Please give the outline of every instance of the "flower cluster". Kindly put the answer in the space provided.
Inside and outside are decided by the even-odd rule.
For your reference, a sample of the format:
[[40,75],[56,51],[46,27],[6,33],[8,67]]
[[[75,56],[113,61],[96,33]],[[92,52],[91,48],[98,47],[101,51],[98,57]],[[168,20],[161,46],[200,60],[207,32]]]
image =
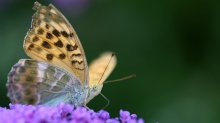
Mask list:
[[121,123],[119,122],[126,123],[144,123],[143,119],[138,119],[136,114],[131,114],[127,111],[120,110],[120,116],[116,118],[111,118],[109,113],[107,111],[101,110],[98,112],[92,111],[94,110],[89,110],[83,107],[79,107],[75,108],[73,106],[66,104],[61,104],[56,107],[37,106],[16,104],[14,105],[10,104],[10,108],[9,109],[5,108],[0,108],[0,123]]

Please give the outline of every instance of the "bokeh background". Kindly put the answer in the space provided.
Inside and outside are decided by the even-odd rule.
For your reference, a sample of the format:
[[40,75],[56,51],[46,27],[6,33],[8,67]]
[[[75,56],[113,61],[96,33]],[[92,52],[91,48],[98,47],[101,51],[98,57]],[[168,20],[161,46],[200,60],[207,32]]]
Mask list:
[[[118,66],[108,80],[116,79],[131,74],[136,74],[138,77],[128,80],[104,85],[102,93],[110,99],[110,106],[106,109],[114,116],[118,115],[118,109],[125,109],[137,114],[145,119],[146,122],[151,123],[159,122],[164,123],[215,123],[220,121],[219,115],[220,113],[220,6],[217,2],[204,0],[178,0],[180,1],[168,0],[164,1],[160,0],[53,0],[38,0],[45,5],[52,3],[67,17],[77,32],[83,45],[89,63],[102,52],[110,50],[116,52],[118,59]],[[0,0],[0,91],[0,106],[8,106],[9,100],[6,95],[7,91],[5,86],[7,79],[7,75],[13,65],[21,58],[28,58],[25,54],[22,47],[23,40],[26,33],[30,27],[31,17],[34,12],[32,9],[33,0]],[[106,101],[99,96],[88,105],[96,110],[100,109],[105,105]]]

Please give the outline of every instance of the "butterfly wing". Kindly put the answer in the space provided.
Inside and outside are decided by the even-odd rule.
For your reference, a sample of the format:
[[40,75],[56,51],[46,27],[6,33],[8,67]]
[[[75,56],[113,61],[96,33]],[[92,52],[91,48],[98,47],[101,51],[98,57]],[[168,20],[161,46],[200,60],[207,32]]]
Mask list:
[[103,83],[111,73],[115,67],[117,62],[116,56],[111,52],[107,52],[102,54],[101,55],[101,56],[93,61],[89,66],[89,77],[90,75],[89,82],[89,86],[92,87],[96,85],[98,85],[103,84]]
[[16,64],[15,64],[9,74],[8,79],[7,85],[8,91],[8,95],[12,102],[12,103],[33,104],[43,104],[56,105],[60,103],[61,102],[68,102],[70,101],[66,96],[69,90],[73,96],[76,92],[76,89],[79,89],[80,83],[78,79],[63,70],[52,65],[48,64],[44,62],[40,62],[35,60],[26,60],[22,59]]
[[39,3],[35,1],[34,9],[37,12],[33,16],[32,25],[25,38],[24,43],[24,48],[27,55],[33,59],[41,61],[45,61],[64,69],[73,74],[81,80],[79,81],[83,84],[87,83],[88,75],[87,60],[86,62],[85,54],[79,39],[76,33],[66,18],[52,5],[47,6],[43,6]]

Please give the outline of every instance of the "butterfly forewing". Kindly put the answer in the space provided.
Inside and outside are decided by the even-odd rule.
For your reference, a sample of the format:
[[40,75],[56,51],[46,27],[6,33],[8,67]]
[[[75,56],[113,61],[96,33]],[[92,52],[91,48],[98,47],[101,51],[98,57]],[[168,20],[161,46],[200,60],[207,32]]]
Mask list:
[[29,56],[33,59],[48,62],[64,69],[70,72],[75,75],[80,79],[81,83],[83,83],[87,82],[88,74],[87,62],[85,56],[85,54],[76,33],[68,21],[54,6],[50,4],[49,6],[43,6],[37,2],[36,2],[34,6],[36,13],[33,15],[32,26],[27,35],[24,42],[24,48],[28,56]]
[[111,73],[115,67],[117,62],[116,56],[111,52],[105,52],[107,53],[103,53],[100,57],[96,59],[92,62],[91,63],[89,66],[89,77],[90,75],[89,82],[89,86],[91,87],[95,85],[103,84],[103,83]]

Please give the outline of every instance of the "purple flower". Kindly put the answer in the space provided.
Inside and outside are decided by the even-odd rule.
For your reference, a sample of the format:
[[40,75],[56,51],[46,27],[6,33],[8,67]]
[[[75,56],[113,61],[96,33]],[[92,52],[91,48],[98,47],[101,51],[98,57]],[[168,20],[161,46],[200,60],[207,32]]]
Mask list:
[[124,122],[132,119],[131,118],[130,112],[126,111],[120,110],[120,118],[122,122]]
[[[68,12],[68,11],[72,13],[76,13],[76,14],[88,8],[90,1],[91,0],[53,0],[53,1],[55,4],[55,5],[60,7]],[[52,2],[52,0],[50,1]]]
[[56,107],[40,106],[42,105],[35,106],[29,105],[13,104],[9,104],[9,109],[1,107],[0,108],[0,123],[91,123],[89,122],[98,123],[126,123],[144,123],[143,119],[138,119],[136,114],[131,114],[127,111],[120,110],[120,114],[119,118],[111,118],[109,113],[107,111],[103,110],[96,112],[92,110],[89,110],[83,107],[79,107],[75,108],[71,105],[67,104],[61,104]]
[[103,110],[101,110],[97,113],[99,114],[99,118],[105,120],[109,119],[110,117],[109,113]]

